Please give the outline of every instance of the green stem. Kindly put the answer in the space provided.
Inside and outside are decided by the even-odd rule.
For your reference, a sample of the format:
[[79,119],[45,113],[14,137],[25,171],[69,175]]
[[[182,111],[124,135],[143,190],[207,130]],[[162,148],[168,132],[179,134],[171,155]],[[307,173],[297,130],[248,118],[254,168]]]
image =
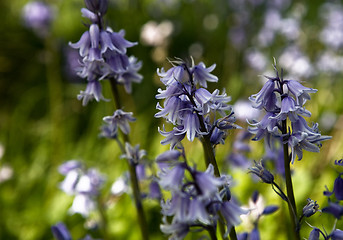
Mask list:
[[230,231],[229,235],[231,240],[237,240],[237,237],[236,232],[234,226],[233,226]]
[[214,227],[211,227],[207,228],[207,229],[211,238],[211,240],[217,240],[216,231]]
[[[129,170],[131,187],[133,192],[134,200],[137,213],[138,222],[140,227],[142,238],[144,240],[148,240],[149,238],[148,230],[147,225],[146,219],[142,203],[141,193],[139,185],[139,183],[136,171],[136,166],[133,162],[127,161]],[[111,88],[115,103],[117,109],[121,109],[122,107],[118,89],[117,84],[114,78],[110,79]],[[124,142],[130,143],[129,135],[123,134],[123,138]],[[125,154],[125,150],[122,146],[121,148],[124,152]]]
[[[212,164],[214,168],[214,173],[216,177],[220,177],[221,176],[215,156],[213,148],[211,143],[209,134],[206,135],[205,135],[201,138],[201,142],[204,150],[205,156],[205,161],[207,168],[209,164]],[[218,220],[219,227],[221,234],[223,237],[223,239],[229,239],[226,237],[224,237],[225,233],[225,228],[224,221],[219,221]],[[197,114],[199,119],[201,130],[202,132],[206,132],[206,130],[204,122],[203,117],[198,114]],[[234,226],[233,226],[230,231],[230,239],[233,240],[237,240],[237,238]],[[220,213],[220,216],[221,220],[224,220],[224,218]]]
[[[297,212],[294,194],[291,175],[290,166],[290,161],[288,149],[288,143],[284,143],[283,146],[284,156],[284,160],[285,176],[287,193],[288,201],[288,207],[291,218],[292,227],[294,232],[294,236],[296,240],[300,240],[300,234],[297,225],[297,218],[296,214]],[[287,121],[283,119],[282,124],[282,132],[283,134],[287,134]]]

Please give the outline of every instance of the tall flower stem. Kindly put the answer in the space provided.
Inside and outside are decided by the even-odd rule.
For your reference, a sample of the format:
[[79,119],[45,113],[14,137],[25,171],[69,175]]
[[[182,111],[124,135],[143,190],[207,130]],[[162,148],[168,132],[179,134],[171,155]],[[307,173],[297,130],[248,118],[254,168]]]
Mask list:
[[[147,223],[143,207],[140,188],[138,179],[136,171],[136,166],[133,162],[127,161],[129,170],[130,180],[131,186],[133,193],[137,214],[138,222],[140,227],[142,238],[144,240],[148,240],[149,238]],[[118,87],[115,79],[111,78],[110,80],[111,88],[115,103],[117,109],[121,109],[122,107],[119,95]],[[129,135],[123,134],[123,138],[124,142],[126,142],[130,143]]]
[[[214,168],[214,173],[216,177],[221,177],[220,173],[212,145],[210,141],[210,136],[208,135],[204,135],[202,139],[201,137],[201,142],[204,150],[205,156],[205,162],[207,167],[210,164],[212,164]],[[229,239],[226,237],[224,237],[225,233],[225,227],[223,221],[222,221],[218,221],[219,228],[223,239]],[[206,131],[205,125],[203,119],[203,117],[198,114],[198,116],[201,128],[201,131],[204,132]],[[237,240],[237,236],[233,225],[230,231],[230,239],[233,240]],[[220,216],[221,220],[225,219],[224,218],[220,213]]]
[[210,227],[207,229],[211,238],[211,240],[217,240],[217,238],[215,228],[211,227]]
[[[299,231],[297,227],[297,218],[296,214],[297,212],[294,194],[292,181],[290,167],[290,161],[288,147],[288,143],[284,143],[283,146],[284,156],[284,160],[285,176],[287,193],[288,201],[288,207],[291,218],[292,227],[294,232],[294,236],[296,240],[300,240],[300,235]],[[283,134],[287,134],[287,121],[283,119],[282,124],[282,132]]]
[[[221,176],[219,168],[215,156],[213,147],[210,141],[210,134],[207,134],[200,138],[204,150],[206,167],[210,164],[212,164],[214,168],[214,173],[216,177],[220,177]],[[201,133],[202,132],[207,132],[205,124],[203,117],[198,113],[197,112],[197,116],[199,120]],[[229,238],[223,236],[225,236],[225,227],[223,221],[219,221],[218,223],[221,234],[224,240]],[[230,239],[233,240],[237,240],[237,236],[233,225],[230,231]],[[188,97],[192,103],[195,107],[197,106],[193,98],[193,96],[186,91]],[[189,77],[192,83],[193,83],[192,74],[191,76],[190,72],[188,68],[186,68],[189,75]],[[220,215],[221,220],[225,220],[221,214]]]

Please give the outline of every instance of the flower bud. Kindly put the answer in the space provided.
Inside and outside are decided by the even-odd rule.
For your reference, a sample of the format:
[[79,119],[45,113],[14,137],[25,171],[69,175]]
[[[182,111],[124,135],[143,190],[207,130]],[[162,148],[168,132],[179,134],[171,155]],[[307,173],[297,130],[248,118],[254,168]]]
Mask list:
[[305,217],[309,217],[311,216],[318,211],[319,207],[319,206],[316,201],[314,201],[309,198],[307,199],[307,203],[304,207],[303,210],[303,214]]
[[274,182],[274,178],[273,174],[263,167],[261,160],[258,164],[255,160],[254,162],[255,164],[256,165],[248,169],[250,170],[249,173],[252,173],[256,175],[265,183],[272,184]]

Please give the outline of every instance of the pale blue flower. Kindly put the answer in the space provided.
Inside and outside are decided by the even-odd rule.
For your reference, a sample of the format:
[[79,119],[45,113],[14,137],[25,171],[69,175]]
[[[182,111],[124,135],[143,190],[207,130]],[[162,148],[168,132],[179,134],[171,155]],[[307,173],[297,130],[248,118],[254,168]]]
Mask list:
[[318,228],[314,228],[310,233],[308,240],[319,240],[320,234],[320,230]]
[[214,176],[214,168],[212,164],[209,164],[209,165],[205,172],[196,171],[194,174],[194,179],[196,183],[199,188],[200,192],[199,194],[201,198],[209,198],[214,196],[218,191],[219,187],[223,186],[226,182],[225,178],[218,178]]
[[266,103],[270,102],[270,99],[273,99],[274,92],[275,88],[275,84],[273,80],[268,80],[264,85],[260,91],[256,94],[250,96],[248,100],[252,101],[253,105],[254,108],[263,109],[263,108],[266,104]]
[[183,64],[180,64],[182,65],[171,67],[166,73],[164,69],[165,68],[161,68],[161,72],[158,68],[157,71],[157,73],[163,83],[167,86],[169,86],[175,83],[175,82],[179,82],[181,83],[186,82],[190,80],[188,75]]
[[333,190],[332,192],[328,191],[328,190],[324,192],[324,195],[327,196],[332,196],[330,195],[335,194],[335,198],[340,201],[343,200],[343,181],[342,177],[343,173],[340,173],[338,177],[335,179],[334,184]]
[[180,134],[182,126],[178,126],[173,128],[174,129],[168,132],[165,129],[164,125],[163,124],[163,129],[162,131],[159,127],[158,129],[159,133],[166,138],[160,142],[163,145],[170,144],[170,149],[174,149],[176,146],[178,144],[183,140],[186,134],[185,133],[181,134]]
[[236,226],[240,224],[241,223],[241,219],[240,216],[248,213],[248,210],[245,210],[231,200],[229,201],[224,201],[220,206],[220,211],[224,218],[225,218],[228,231],[234,226]]
[[186,223],[180,222],[179,224],[178,222],[168,223],[166,217],[163,217],[163,224],[160,225],[160,227],[161,231],[165,234],[170,235],[169,239],[172,240],[181,240],[185,238],[188,233],[190,229],[189,225]]
[[278,119],[279,121],[286,120],[287,118],[292,122],[294,122],[298,120],[300,115],[307,117],[311,117],[311,113],[300,106],[296,104],[295,99],[294,101],[293,97],[287,96],[281,101],[281,109],[279,113],[274,117],[269,117],[272,119]]
[[135,165],[139,164],[142,160],[145,155],[146,157],[146,150],[142,149],[140,149],[140,145],[138,144],[134,147],[131,146],[130,143],[126,142],[125,145],[125,154],[122,154],[121,157],[127,159],[130,163]]
[[306,101],[311,99],[309,93],[315,93],[318,91],[315,89],[305,87],[300,83],[298,81],[292,80],[285,80],[284,83],[287,87],[290,92],[295,96],[297,101],[296,101],[298,105],[302,106],[304,105]]
[[158,175],[158,176],[160,180],[159,181],[160,186],[164,189],[169,190],[178,190],[180,187],[183,181],[183,178],[185,170],[184,165],[181,163],[177,164],[172,168],[170,169],[162,168]]
[[102,94],[102,88],[100,82],[96,81],[92,81],[88,82],[87,86],[85,91],[80,91],[80,95],[79,93],[77,97],[78,100],[82,100],[82,105],[85,106],[89,103],[88,102],[94,99],[98,102],[101,100],[105,101],[109,101],[108,99],[104,98],[104,96]]
[[216,64],[214,64],[207,68],[203,62],[200,62],[200,63],[192,68],[192,72],[194,75],[194,83],[197,84],[197,82],[200,86],[207,87],[207,81],[210,82],[218,82],[218,77],[210,73],[214,70],[216,66]]
[[133,116],[133,113],[131,112],[125,112],[120,109],[116,110],[115,110],[112,116],[107,116],[103,118],[103,121],[106,123],[113,134],[116,133],[118,128],[126,135],[128,135],[130,132],[130,127],[129,122],[132,122],[136,120]]

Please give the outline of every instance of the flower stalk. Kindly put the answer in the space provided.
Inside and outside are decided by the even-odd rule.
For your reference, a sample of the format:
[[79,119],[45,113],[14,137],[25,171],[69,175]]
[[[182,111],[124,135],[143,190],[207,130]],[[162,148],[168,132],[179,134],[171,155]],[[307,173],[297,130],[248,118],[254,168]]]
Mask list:
[[[300,240],[300,234],[297,221],[297,214],[296,216],[297,211],[296,206],[294,194],[292,181],[290,167],[290,162],[288,148],[288,144],[287,142],[283,144],[284,158],[285,177],[287,193],[287,197],[288,201],[287,200],[289,212],[291,219],[292,228],[294,232],[294,236],[296,240]],[[287,134],[287,121],[283,119],[282,124],[282,132],[283,134]]]
[[[143,240],[147,240],[150,238],[149,237],[146,218],[143,207],[140,188],[136,170],[136,165],[135,163],[131,161],[127,161],[128,165],[131,187],[132,188],[135,205],[136,208],[138,221],[141,232],[142,238]],[[112,93],[114,100],[116,109],[121,109],[122,107],[117,84],[114,78],[110,78],[110,82]],[[123,139],[125,143],[130,143],[129,135],[125,134],[121,134],[123,135]],[[124,154],[125,154],[125,150],[119,140],[117,141],[119,145],[119,146],[123,153]]]

